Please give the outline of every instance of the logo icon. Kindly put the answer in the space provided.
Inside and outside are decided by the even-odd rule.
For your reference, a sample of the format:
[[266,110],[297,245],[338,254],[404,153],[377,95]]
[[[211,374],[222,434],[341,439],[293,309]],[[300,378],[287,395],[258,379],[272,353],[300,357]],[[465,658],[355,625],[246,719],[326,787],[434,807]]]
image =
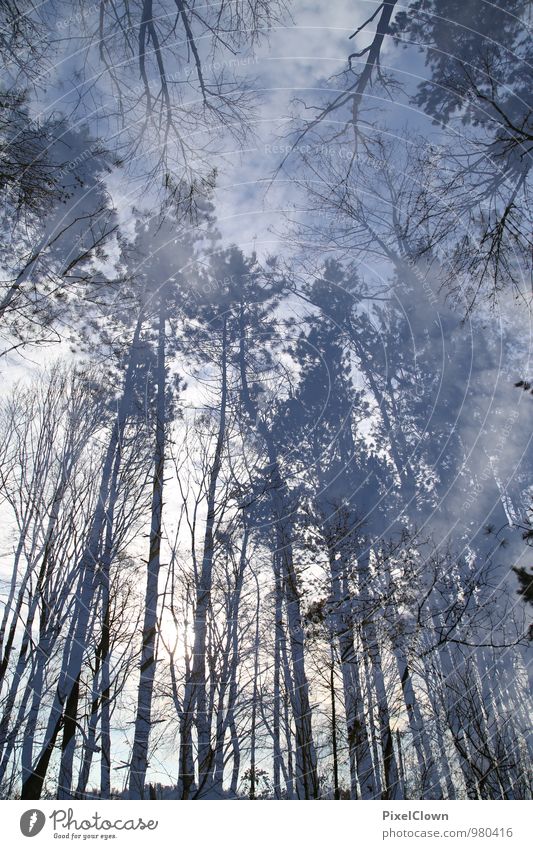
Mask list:
[[32,809],[23,813],[20,819],[20,829],[23,835],[27,837],[33,837],[40,833],[44,826],[46,821],[45,813],[37,809]]

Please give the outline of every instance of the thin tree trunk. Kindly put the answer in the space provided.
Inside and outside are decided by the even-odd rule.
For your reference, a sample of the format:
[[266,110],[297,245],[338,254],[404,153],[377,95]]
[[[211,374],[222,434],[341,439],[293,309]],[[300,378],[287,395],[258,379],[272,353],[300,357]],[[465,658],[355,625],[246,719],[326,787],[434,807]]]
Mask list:
[[396,644],[394,650],[400,680],[409,723],[419,767],[423,799],[438,799],[442,797],[439,777],[436,768],[428,736],[418,701],[414,689],[408,662],[404,650]]
[[22,287],[30,278],[36,263],[48,242],[48,237],[44,235],[41,239],[29,260],[21,270],[15,280],[7,290],[0,302],[0,319],[2,319],[5,313],[10,307],[16,296]]
[[250,754],[250,799],[256,799],[256,721],[257,713],[259,662],[259,625],[260,603],[260,586],[256,575],[255,577],[256,585],[255,635],[254,644],[254,669],[253,692],[251,727]]
[[88,628],[96,585],[96,567],[100,550],[100,544],[106,520],[106,510],[113,464],[117,447],[122,437],[128,410],[130,406],[134,372],[134,359],[132,355],[138,342],[143,321],[142,312],[137,322],[132,343],[122,396],[118,406],[117,415],[111,433],[101,473],[98,500],[92,520],[87,540],[80,564],[81,586],[75,600],[75,610],[73,616],[75,627],[72,638],[68,640],[63,655],[62,669],[48,720],[43,744],[31,773],[23,783],[21,798],[28,799],[39,799],[41,793],[51,755],[61,724],[64,707],[71,690],[81,671],[85,649],[89,637]]
[[235,797],[237,795],[240,770],[241,755],[240,754],[240,748],[238,744],[238,737],[236,724],[233,713],[231,714],[229,726],[232,742],[233,758],[232,773],[230,785],[230,794]]
[[407,799],[407,790],[405,772],[403,758],[402,745],[401,738],[401,734],[398,729],[396,732],[396,738],[398,758],[399,777],[401,788],[402,799]]
[[304,638],[296,571],[294,566],[292,545],[289,532],[287,488],[281,474],[274,441],[267,425],[259,413],[256,404],[250,395],[246,373],[244,312],[241,307],[240,322],[240,367],[242,398],[250,420],[254,422],[266,445],[269,460],[268,475],[270,484],[269,493],[276,536],[276,549],[280,559],[282,580],[286,606],[293,679],[292,704],[296,735],[297,794],[299,798],[309,799],[318,798],[319,792],[316,753],[313,739],[311,709],[309,698],[309,687],[305,669]]
[[[374,617],[374,610],[363,611],[363,621],[361,625],[361,635],[364,649],[370,659],[377,702],[378,719],[385,780],[385,786],[383,795],[384,799],[398,799],[398,770],[394,752],[392,731],[390,725],[390,716],[378,637]],[[365,546],[359,554],[357,563],[359,576],[363,590],[367,595],[367,601],[372,607],[370,568],[369,558],[370,554],[369,546]]]
[[340,666],[342,676],[350,770],[350,795],[353,800],[358,798],[358,782],[362,799],[371,799],[377,796],[374,771],[369,743],[353,633],[347,606],[348,591],[342,580],[343,562],[331,547],[329,553],[331,587],[333,629],[339,646]]
[[330,649],[330,678],[329,682],[330,688],[331,718],[332,744],[333,770],[334,796],[334,800],[340,800],[339,773],[338,756],[337,723],[336,703],[335,688],[335,664],[333,644],[333,639],[332,637]]
[[[207,634],[207,618],[210,610],[214,544],[214,533],[217,483],[221,467],[226,429],[227,382],[227,319],[224,315],[222,334],[221,392],[219,425],[214,455],[209,477],[206,524],[204,538],[202,563],[197,594],[193,627],[194,631],[193,653],[191,673],[186,684],[183,705],[186,726],[184,730],[185,738],[182,742],[182,746],[188,746],[193,713],[196,712],[196,718],[198,754],[198,787],[196,791],[196,797],[206,790],[213,765],[214,752],[211,746],[211,716],[207,708],[206,656]],[[192,786],[191,776],[181,775],[181,782],[183,798],[189,798]]]
[[63,719],[63,729],[62,752],[61,762],[58,780],[58,784],[57,799],[71,799],[72,770],[75,745],[75,734],[76,730],[80,683],[79,675],[70,691],[66,701]]
[[282,589],[276,553],[274,553],[275,599],[275,622],[274,643],[273,714],[273,779],[274,797],[281,800],[281,776],[282,756],[280,730],[281,724],[281,646],[283,631],[283,610]]
[[378,797],[382,798],[383,794],[381,776],[381,766],[376,728],[377,723],[375,713],[374,684],[372,677],[371,666],[369,660],[369,654],[365,645],[364,639],[360,636],[362,648],[364,671],[366,690],[366,713],[368,718],[367,722],[369,729],[371,744],[372,758],[374,769],[375,791]]
[[[227,650],[228,661],[223,664],[222,676],[227,675],[228,684],[224,679],[221,683],[221,697],[219,713],[217,720],[217,733],[215,755],[214,786],[222,788],[224,767],[225,737],[231,721],[234,717],[235,705],[237,697],[237,675],[239,660],[239,635],[238,624],[239,610],[247,558],[249,530],[245,520],[239,564],[230,606],[229,627],[228,640],[231,644],[231,658],[229,662],[230,646]],[[226,690],[228,691],[227,705],[225,713],[223,709]],[[239,740],[235,739],[232,743],[233,747],[239,747]]]
[[283,716],[287,753],[287,769],[285,778],[286,782],[287,799],[294,799],[294,774],[293,761],[292,734],[289,713],[289,705],[290,699],[286,686],[283,701],[284,712]]
[[[109,726],[110,674],[110,569],[113,555],[115,511],[118,494],[118,480],[122,459],[122,447],[118,443],[110,489],[109,506],[107,513],[106,535],[101,566],[101,590],[102,632],[96,659],[87,744],[84,748],[84,754],[76,794],[78,798],[83,797],[89,777],[93,755],[96,750],[96,730],[100,708],[101,730],[101,798],[109,798],[110,790],[110,730]],[[101,676],[98,675],[101,666]]]
[[159,308],[156,377],[156,390],[154,466],[151,512],[151,522],[144,606],[144,613],[138,696],[129,778],[129,799],[144,799],[146,774],[148,767],[148,757],[154,682],[156,666],[155,647],[158,616],[158,582],[160,569],[165,451],[166,411],[166,377],[165,344],[166,300],[165,292],[161,289]]

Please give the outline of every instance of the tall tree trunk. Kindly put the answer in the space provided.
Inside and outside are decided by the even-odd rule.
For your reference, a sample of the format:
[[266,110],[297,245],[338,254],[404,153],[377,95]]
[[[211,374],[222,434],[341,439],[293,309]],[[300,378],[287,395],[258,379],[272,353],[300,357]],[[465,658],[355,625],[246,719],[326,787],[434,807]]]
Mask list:
[[405,651],[396,641],[393,648],[404,699],[409,725],[418,762],[423,799],[441,799],[442,795],[439,777],[430,744],[429,738],[416,694],[413,686],[411,673]]
[[105,527],[108,496],[115,454],[123,433],[127,414],[130,407],[134,373],[134,359],[132,355],[136,348],[144,318],[141,312],[135,329],[122,394],[110,436],[101,472],[98,499],[79,569],[81,577],[79,592],[76,597],[73,617],[75,628],[65,647],[61,672],[48,720],[43,745],[30,774],[23,783],[22,799],[39,799],[41,793],[51,755],[61,724],[64,707],[71,690],[81,671],[86,647],[89,636],[88,629],[96,586],[96,572],[102,536]]
[[111,729],[110,722],[111,700],[111,687],[110,672],[111,656],[110,633],[110,610],[109,587],[103,591],[103,604],[105,611],[103,623],[102,646],[103,656],[101,686],[101,697],[100,744],[101,751],[100,772],[100,794],[102,799],[110,799],[111,791]]
[[357,564],[361,585],[367,596],[367,603],[371,606],[367,612],[363,611],[363,621],[361,625],[361,635],[364,649],[370,659],[376,696],[379,728],[385,780],[385,786],[383,794],[384,799],[399,799],[399,785],[397,764],[394,752],[392,731],[390,725],[390,715],[384,677],[378,636],[374,618],[375,612],[371,609],[374,603],[371,592],[370,562],[369,564],[370,549],[367,545],[359,553]]
[[256,734],[257,709],[258,691],[259,665],[259,626],[260,604],[260,584],[255,574],[256,586],[255,634],[254,643],[254,669],[251,724],[250,751],[250,799],[256,799]]
[[338,644],[343,687],[350,772],[350,795],[353,800],[358,798],[358,783],[362,799],[372,799],[377,797],[375,778],[367,730],[363,699],[352,625],[347,603],[349,589],[343,583],[343,560],[331,546],[329,552],[333,628]]
[[74,798],[81,799],[85,797],[91,769],[93,753],[96,751],[96,730],[98,721],[100,701],[99,697],[100,689],[100,677],[102,657],[102,639],[96,651],[95,660],[95,668],[91,693],[89,718],[86,738],[84,741],[82,758]]
[[161,562],[161,549],[166,423],[166,371],[165,352],[166,294],[161,288],[159,306],[156,374],[155,378],[156,392],[154,463],[151,510],[151,521],[144,605],[144,615],[142,633],[142,641],[138,695],[130,769],[128,794],[130,799],[145,799],[145,781],[147,772],[154,682],[156,666],[155,650],[158,613],[158,585]]
[[297,797],[305,799],[318,798],[319,789],[316,754],[312,731],[312,715],[309,697],[309,688],[305,667],[304,639],[297,577],[294,565],[292,544],[290,536],[288,515],[290,511],[287,487],[280,470],[275,444],[270,431],[249,391],[246,369],[246,335],[244,323],[244,309],[240,310],[240,354],[239,358],[242,400],[249,417],[265,442],[269,464],[267,471],[269,482],[269,495],[276,538],[276,550],[280,559],[282,580],[286,607],[292,669],[293,687],[291,698],[296,735]]
[[[186,726],[184,730],[185,738],[182,742],[182,747],[190,745],[190,730],[194,711],[196,715],[198,757],[198,786],[195,796],[200,796],[207,788],[213,765],[214,754],[211,744],[211,715],[207,708],[206,663],[207,635],[207,621],[210,609],[214,546],[214,533],[217,483],[221,467],[226,428],[227,384],[227,319],[224,315],[222,333],[221,392],[219,424],[214,456],[210,471],[207,499],[207,512],[203,546],[203,554],[196,599],[193,627],[194,633],[193,652],[191,673],[185,687],[183,706]],[[191,776],[182,775],[181,782],[183,799],[189,797],[192,785]]]
[[[44,685],[46,667],[52,651],[53,638],[48,632],[44,632],[40,638],[36,650],[35,670],[32,676],[32,699],[26,722],[21,757],[21,767],[22,785],[24,786],[32,774],[34,744],[39,712]],[[31,690],[28,686],[28,695]]]
[[434,680],[432,670],[427,662],[425,662],[425,679],[427,683],[427,690],[430,703],[433,711],[436,736],[439,753],[439,764],[443,777],[446,789],[448,799],[456,799],[456,792],[453,780],[447,748],[442,725],[441,715],[439,702]]
[[[247,559],[249,531],[246,521],[244,519],[244,530],[238,568],[229,609],[228,626],[228,645],[222,671],[222,681],[220,685],[220,705],[217,718],[217,731],[215,753],[214,787],[222,788],[225,757],[225,736],[234,717],[237,694],[237,675],[239,663],[239,632],[238,623],[240,603]],[[232,741],[233,750],[239,747],[239,739],[235,737]],[[226,708],[224,714],[224,701],[227,690],[228,695]]]
[[[100,792],[101,798],[109,798],[110,792],[110,631],[111,602],[110,597],[110,571],[114,546],[115,511],[119,490],[118,481],[122,460],[122,447],[119,441],[114,465],[110,491],[105,542],[101,565],[101,593],[102,631],[94,678],[87,744],[84,749],[84,755],[76,794],[78,798],[84,795],[90,772],[93,755],[96,750],[96,729],[100,710],[101,734],[101,761]],[[100,666],[102,671],[99,677]]]
[[364,640],[361,634],[361,628],[359,628],[359,638],[361,642],[366,690],[366,711],[371,743],[372,759],[374,767],[375,791],[378,797],[382,798],[383,796],[381,769],[381,763],[379,751],[378,740],[376,731],[379,726],[376,722],[374,685],[369,657]]
[[401,732],[397,729],[396,734],[397,751],[399,774],[399,780],[401,785],[401,789],[402,799],[408,799],[407,792],[406,779],[403,758],[402,744],[401,737]]
[[333,774],[334,796],[334,800],[340,800],[339,773],[338,754],[337,723],[336,698],[335,689],[335,660],[333,644],[333,639],[332,637],[330,649],[330,678],[329,682],[331,711],[332,754],[333,762]]
[[237,795],[240,771],[241,758],[240,749],[238,742],[238,736],[236,723],[233,714],[231,714],[229,725],[232,743],[233,756],[232,773],[230,785],[230,794],[235,797]]
[[[33,686],[33,697],[26,725],[22,753],[22,785],[21,798],[28,799],[39,799],[52,753],[63,722],[63,708],[55,714],[55,724],[51,726],[50,717],[47,730],[49,736],[47,745],[42,747],[36,763],[33,759],[33,746],[38,725],[39,710],[43,692],[46,669],[54,642],[54,635],[50,633],[45,624],[46,612],[44,609],[41,614],[41,629],[42,633],[38,648],[36,673],[32,682]],[[77,626],[77,619],[74,611],[69,623],[63,653],[63,659],[68,647],[71,643]],[[76,594],[79,594],[84,575],[80,575]]]
[[281,738],[280,734],[281,728],[281,647],[283,632],[283,605],[281,579],[277,565],[277,556],[274,552],[275,606],[274,641],[273,705],[273,786],[275,799],[281,799],[281,775],[282,761]]
[[480,791],[465,736],[462,719],[459,714],[457,700],[452,686],[455,673],[455,665],[449,645],[443,644],[437,653],[434,661],[437,667],[438,683],[437,694],[441,702],[443,713],[452,738],[465,784],[468,799],[480,799]]
[[59,773],[58,782],[57,799],[71,799],[72,770],[75,747],[75,735],[77,723],[77,719],[80,685],[80,677],[79,675],[70,691],[65,706],[63,720],[63,736],[61,750],[62,754]]
[[[286,785],[287,799],[292,800],[295,794],[294,787],[294,771],[293,760],[292,737],[292,732],[289,713],[289,701],[290,703],[289,693],[286,685],[283,698],[283,706],[284,710],[283,715],[287,755],[287,766],[285,778]],[[286,666],[284,674],[286,674],[287,669]]]

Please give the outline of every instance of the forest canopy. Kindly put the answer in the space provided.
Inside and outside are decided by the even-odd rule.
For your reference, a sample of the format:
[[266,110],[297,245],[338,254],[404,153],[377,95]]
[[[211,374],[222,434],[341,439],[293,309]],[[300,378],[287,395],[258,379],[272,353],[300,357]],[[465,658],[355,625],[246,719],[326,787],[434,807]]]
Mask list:
[[532,248],[531,171],[533,133],[531,2],[436,0],[316,3],[257,0],[117,0],[110,2],[7,0],[0,7],[0,191],[1,195],[0,400],[0,796],[5,799],[531,799],[531,691],[528,664],[532,632],[531,335]]

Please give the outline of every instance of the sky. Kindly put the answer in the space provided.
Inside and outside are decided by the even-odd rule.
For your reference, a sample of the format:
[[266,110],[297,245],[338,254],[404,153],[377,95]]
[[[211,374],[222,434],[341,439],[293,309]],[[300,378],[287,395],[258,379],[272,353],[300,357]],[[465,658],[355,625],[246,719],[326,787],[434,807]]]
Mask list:
[[[214,199],[218,226],[224,243],[236,242],[245,251],[256,250],[261,257],[273,253],[289,256],[296,251],[307,255],[307,247],[300,248],[287,219],[295,220],[295,208],[305,208],[307,201],[295,181],[292,155],[281,172],[275,171],[290,151],[301,117],[309,117],[338,90],[337,76],[345,69],[348,54],[368,45],[375,23],[353,39],[349,38],[377,7],[375,0],[337,0],[333,3],[295,1],[282,21],[277,22],[254,49],[240,52],[228,61],[216,57],[211,71],[232,73],[252,89],[257,106],[250,122],[250,133],[241,146],[215,127],[210,130],[210,164],[219,170]],[[531,329],[530,315],[510,299],[499,304],[495,313],[483,312],[465,323],[471,342],[471,362],[454,363],[454,379],[465,396],[458,422],[471,475],[482,474],[488,463],[497,462],[502,487],[512,480],[529,446],[529,417],[520,413],[529,399],[514,389],[513,380],[530,373]],[[42,80],[47,89],[37,88],[31,102],[34,113],[42,116],[66,113],[81,125],[87,122],[94,133],[107,130],[101,122],[98,96],[109,97],[106,80],[99,76],[100,65],[89,58],[87,76],[95,84],[94,110],[79,111],[80,66],[86,62],[85,45],[77,40],[80,27],[79,7],[59,3],[56,30],[64,39],[64,51],[58,49],[55,60],[43,70]],[[392,139],[408,128],[414,145],[418,136],[438,139],[438,130],[421,110],[415,109],[409,99],[417,83],[427,77],[423,52],[398,49],[389,38],[385,43],[382,58],[383,70],[392,69],[402,85],[389,97],[381,91],[369,91],[366,103],[377,123],[386,123]],[[131,234],[135,219],[131,207],[145,208],[155,201],[159,192],[157,181],[146,180],[143,169],[115,169],[106,180],[124,233]],[[60,345],[25,353],[25,359],[10,358],[7,385],[60,353]],[[360,260],[360,271],[366,279],[390,286],[390,270],[384,262]],[[501,426],[501,410],[517,411],[504,446],[492,445]],[[424,319],[430,327],[449,317],[449,306],[441,298]],[[485,349],[481,343],[488,332],[496,343],[494,361],[479,365]],[[483,399],[479,400],[479,387],[470,386],[470,373],[475,360],[477,373],[484,369]],[[439,341],[442,364],[449,354],[445,335]],[[89,21],[97,13],[98,3],[84,9]],[[449,496],[449,511],[458,513],[452,490]],[[111,247],[109,266],[118,254]],[[138,67],[132,64],[131,75],[138,75]],[[447,390],[437,384],[436,393]],[[428,409],[428,427],[433,413]]]

